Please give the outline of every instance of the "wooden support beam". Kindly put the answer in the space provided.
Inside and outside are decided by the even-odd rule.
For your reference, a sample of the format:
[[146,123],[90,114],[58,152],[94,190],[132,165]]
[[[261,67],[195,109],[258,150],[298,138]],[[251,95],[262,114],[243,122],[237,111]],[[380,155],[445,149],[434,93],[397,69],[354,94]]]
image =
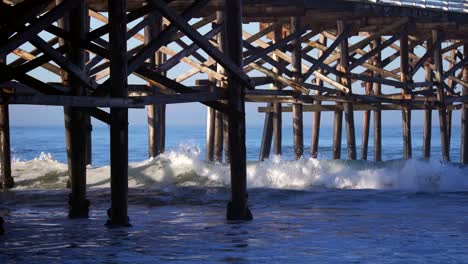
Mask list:
[[411,73],[414,77],[414,75],[418,70],[421,66],[423,66],[427,60],[433,57],[434,50],[442,43],[443,39],[444,38],[440,38],[438,43],[433,44],[432,41],[427,41],[427,48],[426,52],[416,63],[412,68],[412,73]]
[[[227,99],[223,92],[203,92],[179,94],[152,96],[136,96],[125,98],[100,97],[84,96],[43,95],[35,94],[29,94],[19,95],[15,94],[9,95],[0,95],[0,104],[22,104],[41,105],[62,106],[66,106],[84,108],[104,107],[121,108],[143,108],[147,105],[156,104],[169,104],[184,103],[199,102],[210,105],[216,101]],[[102,121],[102,118],[97,118]]]
[[[110,152],[111,193],[111,207],[108,214],[109,218],[107,225],[112,226],[130,226],[128,215],[128,202],[127,198],[128,194],[128,109],[124,108],[111,108],[110,111],[111,122],[110,127]],[[111,59],[110,62],[110,82],[111,86],[110,93],[111,97],[118,98],[126,98],[128,94],[127,89],[127,77],[128,75],[126,31],[126,20],[127,0],[108,0],[109,12],[109,38]]]
[[325,51],[321,52],[323,54],[318,58],[317,62],[312,65],[307,71],[304,75],[304,80],[308,79],[309,76],[313,74],[315,70],[317,70],[320,66],[320,65],[324,63],[325,59],[327,59],[341,43],[345,40],[347,40],[351,31],[352,27],[348,26],[347,28],[343,29],[343,31]]
[[[382,161],[382,129],[381,110],[373,110],[374,118],[373,126],[374,132],[374,161]],[[382,53],[378,52],[375,57],[373,63],[376,67],[381,68],[382,66]],[[378,97],[381,93],[381,83],[374,83],[373,90],[373,94]],[[378,48],[381,44],[381,38],[377,38],[377,39],[372,41],[371,44],[373,48]],[[379,73],[375,72],[371,73],[376,77],[380,77]]]
[[[186,47],[181,51],[175,55],[173,56],[165,62],[157,67],[157,70],[162,71],[166,71],[172,68],[178,64],[182,59],[191,55],[196,52],[197,49],[199,49],[198,45],[196,43],[192,43],[192,44]],[[223,25],[218,23],[215,27],[206,34],[203,36],[208,40],[216,36],[222,29]]]
[[[255,62],[249,61],[251,60],[247,60],[245,61],[250,63],[248,64],[256,65],[261,65],[267,63],[268,63],[274,67],[281,69],[283,73],[289,77],[291,77],[293,73],[282,64],[274,60],[270,57],[268,53],[264,54],[265,49],[269,49],[271,46],[262,50],[262,48],[255,47],[251,44],[245,41],[243,41],[244,47],[249,51],[255,54],[253,56],[257,54],[262,53],[263,55],[259,61]],[[248,68],[249,69],[253,67],[249,65]]]
[[[151,84],[155,86],[162,87],[165,89],[169,89],[181,94],[187,95],[192,94],[192,97],[195,99],[197,91],[180,83],[160,74],[149,69],[145,67],[137,69],[136,74],[137,76],[142,77],[146,80],[151,82]],[[225,103],[219,102],[214,102],[220,98],[213,100],[210,98],[207,100],[202,100],[201,101],[199,97],[198,100],[194,100],[200,102],[217,110],[223,112],[227,112],[227,107]],[[158,101],[156,100],[157,96],[153,101],[155,103],[169,103],[164,100]],[[172,103],[176,103],[173,100]]]
[[8,78],[0,81],[0,83],[1,83],[14,79],[24,84],[41,93],[46,94],[52,94],[56,95],[65,94],[64,92],[57,89],[24,73],[16,71],[16,69],[4,64],[0,64],[0,71],[6,73],[5,76],[11,76],[11,78]]
[[10,141],[9,113],[9,106],[6,104],[2,104],[0,107],[0,163],[1,169],[0,174],[1,178],[0,185],[0,189],[10,189],[14,187],[14,180],[11,174],[11,164]]
[[[264,161],[264,160],[269,158],[270,153],[271,149],[271,145],[273,136],[273,113],[269,112],[265,113],[265,118],[262,136],[261,149],[260,147],[259,161]],[[269,103],[267,107],[273,107],[273,103]]]
[[101,109],[97,108],[81,108],[80,110],[88,114],[89,116],[94,118],[108,125],[110,125],[110,114],[107,112]]
[[[361,155],[361,159],[363,160],[367,160],[368,152],[369,135],[370,129],[370,125],[371,111],[369,110],[364,112],[363,117],[362,141]],[[365,85],[365,94],[367,95],[371,95],[373,89],[373,85],[375,85],[371,82],[366,82]],[[371,43],[372,46],[375,50],[376,46]],[[373,74],[371,71],[368,75],[373,76]],[[373,62],[372,58],[369,63],[373,63]]]
[[[35,54],[34,56],[33,54],[19,48],[15,49],[12,53],[20,57],[21,58],[16,61],[18,61],[24,62],[31,61],[37,58]],[[54,74],[61,76],[65,73],[65,71],[58,67],[50,63],[44,63],[43,65],[39,65],[43,68]],[[20,66],[22,64],[9,63],[10,66],[15,68]],[[16,66],[13,65],[18,65]]]
[[[9,189],[14,187],[14,181],[11,174],[11,154],[10,143],[9,110],[9,106],[6,104],[0,104],[0,167],[0,189]],[[6,56],[2,56],[0,59],[0,64],[6,63]],[[6,35],[0,34],[0,41],[6,40]],[[2,230],[2,226],[3,222],[0,222],[0,234],[3,234]],[[4,221],[3,220],[0,216],[0,221]]]
[[[447,126],[447,147],[450,154],[451,139],[452,131],[452,121],[453,111],[448,107],[447,108],[446,112]],[[457,83],[453,80],[448,78],[447,82],[447,86],[451,88],[446,92],[446,97],[451,97],[453,94],[453,92]],[[453,50],[450,52],[450,56],[451,62],[449,63],[449,67],[453,67],[457,60],[457,54],[458,50]],[[450,106],[450,103],[447,103],[447,107],[448,106]]]
[[229,119],[227,115],[225,114],[222,115],[223,129],[223,133],[224,155],[224,159],[225,163],[229,164],[231,160],[230,151],[229,131]]
[[[164,115],[163,117],[162,111],[165,106],[161,105],[147,105],[148,136],[148,150],[149,158],[153,158],[157,156],[162,153],[161,147],[163,130],[166,130],[163,121]],[[145,44],[150,43],[154,39],[158,37],[162,30],[162,18],[155,14],[151,14],[146,17],[148,24],[145,28]],[[150,69],[159,73],[165,74],[156,68],[163,63],[162,62],[163,56],[161,52],[158,51],[150,57],[148,61]],[[154,90],[153,92],[153,96],[158,96]],[[151,86],[150,82],[147,84],[151,87]]]
[[[315,158],[316,159],[318,158],[319,140],[320,130],[321,116],[321,112],[314,112],[313,115],[312,142],[311,140],[311,158]],[[322,33],[319,37],[318,43],[321,45],[327,46],[327,39]],[[323,81],[320,79],[316,78],[315,80],[315,84],[319,86],[323,86]],[[318,58],[319,58],[323,57],[324,53],[323,51],[319,50],[317,54]],[[321,91],[317,90],[316,92],[315,90],[315,95],[319,96],[322,94]],[[321,101],[316,100],[314,103],[316,105],[321,105]],[[322,74],[324,73],[323,69],[319,69],[318,72]]]
[[[281,39],[282,40],[277,41],[268,47],[266,48],[260,48],[256,49],[255,53],[245,59],[244,60],[244,64],[247,65],[261,58],[269,57],[267,55],[275,50],[280,49],[287,45],[288,43],[301,36],[305,31],[306,30],[302,28],[297,31],[298,32],[293,32],[285,38]],[[247,43],[249,42],[244,42]]]
[[[91,117],[88,113],[84,112],[82,112],[85,125],[85,142],[86,148],[85,161],[86,165],[91,165],[92,163],[92,131],[93,129]],[[86,13],[85,18],[84,27],[84,31],[85,33],[89,32],[90,28],[90,18]],[[90,59],[90,53],[86,52],[85,53],[85,64],[83,68],[86,74],[89,76],[89,74],[87,70],[86,69],[86,64]],[[87,95],[91,95],[91,91],[88,90],[84,92]],[[87,12],[88,14],[89,9],[87,5],[85,5],[85,12]]]
[[444,73],[443,78],[445,79],[449,77],[449,76],[453,76],[457,70],[461,69],[467,62],[468,64],[468,58],[463,58],[461,61],[454,65],[447,71]]
[[[228,113],[229,127],[229,137],[231,164],[231,200],[228,205],[227,212],[227,220],[252,220],[252,215],[247,204],[246,157],[245,128],[244,88],[234,72],[228,72],[228,102],[231,109]],[[226,52],[227,57],[233,62],[235,67],[242,68],[242,0],[225,0],[225,18],[226,42],[229,43]]]
[[[294,148],[294,156],[296,160],[300,159],[304,153],[303,130],[303,118],[302,103],[293,103],[293,126]],[[301,45],[300,38],[298,37],[292,41],[292,66],[293,80],[299,83],[303,82],[302,81],[302,74],[301,65],[302,61],[301,56]],[[300,29],[300,25],[301,21],[298,17],[291,17],[291,32],[294,33]],[[295,93],[295,96],[300,96],[300,93]]]
[[[68,168],[71,186],[71,192],[69,196],[69,218],[87,218],[89,211],[89,202],[86,198],[86,132],[85,113],[74,107],[64,107],[67,148]],[[72,97],[73,96],[83,96],[85,93],[82,86],[82,82],[78,76],[72,73],[72,71],[83,72],[85,68],[85,53],[83,49],[79,47],[79,39],[85,35],[86,31],[86,18],[87,14],[84,1],[80,0],[67,18],[69,21],[67,22],[71,35],[72,40],[68,43],[70,48],[68,55],[68,59],[73,67],[67,67],[68,75],[64,81],[65,86],[69,82]],[[42,46],[36,46],[42,50]]]
[[[462,109],[461,120],[461,158],[460,162],[463,164],[468,164],[468,105],[465,103]],[[468,63],[465,63],[465,64],[462,69],[462,77],[463,81],[468,82]],[[467,59],[468,55],[468,44],[464,42],[463,49],[463,54]],[[463,86],[462,89],[462,96],[468,96],[468,86]]]
[[[344,105],[344,113],[346,125],[347,138],[348,160],[355,160],[357,157],[356,151],[355,132],[354,119],[353,102],[345,102]],[[348,39],[346,38],[341,42],[340,47],[340,70],[346,75],[350,70],[350,65],[349,50]],[[349,93],[352,93],[351,88],[351,80],[348,78],[341,78],[341,84],[345,86],[349,89]],[[337,24],[337,28],[339,35],[346,29],[344,21],[339,20]]]
[[213,161],[214,159],[214,146],[215,120],[215,111],[213,108],[207,107],[207,116],[206,141],[206,153],[205,157],[207,161]]
[[214,138],[214,158],[213,156],[214,161],[218,162],[222,162],[223,158],[223,150],[224,136],[223,125],[224,127],[223,120],[223,113],[219,111],[215,111],[215,123],[214,127],[215,131]]
[[[408,33],[405,29],[401,36],[400,41],[400,66],[401,82],[405,84],[409,83],[413,80],[410,75],[409,62],[409,44]],[[411,111],[408,109],[404,109],[402,112],[402,120],[403,142],[403,159],[412,159],[412,152],[411,129]],[[407,93],[405,89],[402,89],[402,95]]]
[[[409,107],[397,103],[374,104],[362,103],[354,103],[354,111],[367,111],[369,110],[374,111],[378,110],[385,111],[399,111]],[[320,105],[308,104],[303,106],[303,112],[328,112],[343,111],[345,106],[341,105],[325,104]],[[410,107],[413,110],[425,110],[429,108],[433,110],[437,110],[440,108],[436,106],[429,106],[422,103],[414,104]],[[258,112],[262,113],[267,112],[272,112],[275,110],[270,107],[258,107]],[[292,112],[292,106],[283,106],[282,109],[283,112]],[[452,105],[447,109],[457,110],[462,108],[461,104],[456,105]]]
[[[104,35],[109,33],[109,29],[108,18],[101,14],[101,13],[94,11],[90,9],[89,12],[89,16],[99,21],[106,23],[106,24],[99,27],[93,30],[87,34],[86,38],[90,40],[93,40],[101,37]],[[154,8],[149,5],[143,5],[143,6],[137,9],[132,11],[127,14],[126,19],[127,23],[130,23],[154,11]]]
[[[437,98],[440,105],[439,114],[440,132],[442,152],[442,159],[445,161],[450,161],[448,145],[447,129],[446,108],[444,85],[442,55],[440,52],[441,49],[439,44],[434,51],[435,78],[437,82]],[[441,36],[439,31],[433,29],[432,34],[432,38],[433,43],[438,43]]]
[[[273,150],[275,155],[282,155],[282,107],[281,103],[273,103],[274,110],[272,120],[273,118],[273,138],[274,136],[273,145]],[[273,42],[278,41],[282,36],[282,30],[283,28],[281,23],[275,23],[271,25],[274,26],[273,37]],[[272,89],[277,91],[281,91],[281,86],[278,82],[274,81],[272,85]],[[280,74],[280,68],[273,67],[272,71],[276,74]],[[273,54],[272,59],[279,63],[279,58],[277,54]]]
[[[429,159],[431,154],[430,152],[431,148],[432,125],[432,104],[429,102],[427,102],[428,109],[424,110],[424,122],[423,127],[424,125],[423,134],[423,159]],[[425,81],[433,81],[434,75],[432,68],[428,64],[424,64],[425,74]],[[431,56],[427,59],[429,63],[433,63],[433,52],[439,46],[434,46],[432,43],[432,39],[427,41],[427,47],[434,47],[433,51],[430,54]],[[428,87],[428,89],[432,89],[432,87]]]
[[[342,108],[340,108],[335,111],[334,110],[334,115],[333,136],[333,159],[340,159],[341,157],[341,151],[342,131],[342,121],[343,113]],[[338,107],[343,107],[342,103],[337,102],[336,105]]]
[[400,34],[395,34],[395,35],[385,41],[386,42],[381,43],[378,49],[373,49],[354,61],[352,63],[349,67],[350,69],[351,70],[357,67],[362,65],[364,62],[368,60],[372,57],[379,52],[380,52],[392,44],[400,38]]
[[[218,110],[215,115],[215,128],[214,151],[214,160],[217,162],[223,162],[223,147],[226,146],[229,140],[228,135],[224,134],[225,125],[227,129],[228,124],[224,125],[224,114]],[[226,32],[224,29],[217,37],[217,41],[218,47],[221,52],[226,52]],[[216,14],[216,23],[219,24],[224,23],[224,13],[219,10]],[[218,63],[216,63],[216,72],[225,77],[226,73],[223,67]],[[222,81],[218,81],[218,86],[227,89],[226,83]]]
[[[209,161],[214,161],[215,159],[215,149],[216,127],[216,110],[208,106],[207,111],[207,122],[206,155],[206,160]],[[214,77],[210,76],[208,82],[209,80],[209,83],[210,91],[214,91],[214,90],[216,86],[216,80]],[[213,23],[213,27],[214,27],[219,24],[215,23]],[[221,12],[219,12],[220,16],[219,19],[221,20]],[[216,38],[218,39],[221,37],[219,36]],[[222,26],[221,29],[222,31]]]
[[[75,79],[81,82],[81,84],[87,87],[92,90],[95,90],[98,84],[92,79],[88,77],[84,69],[82,70],[78,68],[67,59],[65,58],[58,52],[50,46],[43,40],[39,37],[35,35],[30,41],[33,45],[42,50],[46,54],[51,57],[53,61],[57,63],[58,65],[67,71],[69,75],[73,75]],[[79,44],[79,38],[77,41]],[[70,36],[73,38],[73,35]]]

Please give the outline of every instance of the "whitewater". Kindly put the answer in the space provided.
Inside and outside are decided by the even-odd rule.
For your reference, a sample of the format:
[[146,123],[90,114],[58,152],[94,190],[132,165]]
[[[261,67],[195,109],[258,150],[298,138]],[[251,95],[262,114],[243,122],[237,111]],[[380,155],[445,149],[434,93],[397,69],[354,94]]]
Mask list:
[[[297,161],[291,161],[283,160],[281,156],[275,156],[262,162],[248,162],[247,169],[247,181],[249,188],[268,188],[305,190],[316,187],[347,189],[371,189],[421,191],[463,191],[468,190],[468,178],[465,167],[436,160],[396,160],[380,162],[333,160],[301,159]],[[201,152],[199,148],[179,146],[179,149],[167,152],[155,158],[139,162],[129,163],[129,188],[152,188],[173,186],[228,187],[230,182],[230,172],[228,164],[213,162],[207,162],[200,157]],[[12,169],[16,184],[16,189],[64,189],[68,181],[67,165],[54,159],[50,153],[42,153],[39,157],[29,161],[14,161]],[[110,166],[103,166],[99,167],[87,166],[87,180],[89,188],[110,188]]]

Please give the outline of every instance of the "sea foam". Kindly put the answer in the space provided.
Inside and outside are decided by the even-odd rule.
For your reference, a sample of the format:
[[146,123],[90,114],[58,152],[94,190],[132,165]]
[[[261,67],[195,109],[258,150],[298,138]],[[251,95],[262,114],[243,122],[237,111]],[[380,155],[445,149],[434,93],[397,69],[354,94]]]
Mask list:
[[[376,189],[422,191],[468,191],[468,168],[460,165],[446,163],[435,160],[395,160],[383,162],[302,159],[295,161],[284,160],[279,156],[275,156],[263,162],[248,162],[247,169],[248,188],[261,188],[296,189],[301,190],[320,187],[326,188],[359,189]],[[172,186],[192,186],[227,187],[230,182],[230,170],[228,164],[202,161],[200,149],[190,146],[181,146],[176,150],[167,152],[154,159],[129,164],[129,186],[143,188],[162,188]],[[65,188],[68,178],[67,165],[57,161],[49,154],[42,153],[40,157],[29,161],[14,161],[13,166],[13,175],[18,189],[54,189]],[[110,166],[95,167],[87,166],[87,181],[90,188],[110,187]]]

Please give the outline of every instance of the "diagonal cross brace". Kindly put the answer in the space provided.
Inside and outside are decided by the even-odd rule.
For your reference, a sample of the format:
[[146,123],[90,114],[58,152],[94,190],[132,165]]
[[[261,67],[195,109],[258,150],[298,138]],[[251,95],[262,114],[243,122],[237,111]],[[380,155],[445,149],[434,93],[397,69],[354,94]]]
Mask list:
[[[154,39],[140,50],[128,63],[128,74],[130,74],[140,67],[145,61],[161,47],[167,44],[171,40],[171,36],[178,31],[177,27],[171,24],[163,30],[159,35],[157,39]],[[208,0],[198,0],[186,9],[182,14],[182,20],[188,20],[193,14],[197,12],[204,7]]]
[[325,59],[329,57],[332,53],[341,43],[344,39],[347,39],[351,31],[352,27],[350,26],[349,26],[344,29],[344,30],[335,40],[322,55],[317,61],[317,62],[313,64],[303,76],[304,76],[304,80],[308,79],[313,72],[314,72],[324,63]]
[[[192,44],[184,48],[185,49],[174,56],[173,56],[161,65],[155,69],[158,71],[162,71],[161,72],[168,70],[178,64],[183,57],[186,57],[190,55],[196,51],[199,47],[196,43],[192,43]],[[219,24],[213,29],[205,35],[206,40],[207,39],[211,39],[212,38],[220,32],[223,28],[223,24]]]
[[192,29],[185,19],[174,12],[164,1],[152,0],[146,0],[149,4],[154,6],[159,12],[178,27],[183,33],[193,41],[210,56],[212,57],[228,71],[232,74],[249,89],[254,89],[255,85],[251,79],[243,72],[243,68],[238,66],[227,56],[215,47],[207,40],[197,31]]
[[396,34],[389,39],[382,43],[379,47],[372,50],[367,53],[361,57],[352,62],[353,63],[349,66],[350,70],[349,68],[350,71],[355,68],[359,66],[374,56],[379,52],[383,50],[389,46],[400,38],[401,34]]
[[432,56],[434,52],[439,46],[443,41],[443,38],[439,38],[437,43],[434,43],[431,47],[427,49],[426,53],[421,57],[413,67],[411,75],[414,75],[418,70],[426,61],[426,60]]
[[[168,88],[182,94],[187,93],[196,93],[196,90],[194,90],[169,78],[154,71],[145,66],[143,66],[136,70],[136,73],[146,77],[147,78]],[[228,113],[226,112],[231,110],[223,103],[215,101],[216,102],[201,102],[204,104],[215,109],[224,113]]]
[[6,73],[6,76],[11,77],[4,80],[7,81],[14,79],[29,86],[43,94],[62,95],[66,93],[56,89],[53,87],[34,78],[24,73],[20,73],[16,71],[13,67],[0,63],[0,71]]
[[28,41],[28,39],[37,34],[43,30],[48,27],[55,21],[64,16],[64,14],[76,6],[76,1],[72,0],[68,0],[61,3],[35,21],[31,22],[32,23],[5,42],[0,44],[0,57],[7,55],[15,49],[23,44]]
[[50,4],[51,0],[32,0],[28,1],[25,1],[18,3],[13,6],[2,6],[0,9],[0,34],[5,36],[10,37],[12,33],[19,30],[25,26],[23,25],[30,23],[35,20],[46,7]]
[[[292,76],[292,72],[284,66],[284,65],[280,63],[282,62],[276,61],[272,58],[270,56],[264,55],[260,61],[254,63],[260,63],[264,64],[263,61],[270,64],[275,67],[281,70],[279,71],[283,73],[290,77]],[[246,41],[243,41],[244,47],[248,49],[247,50],[257,51],[262,49],[260,48],[255,47]],[[252,62],[249,63],[249,64],[250,65]]]
[[248,57],[244,60],[244,65],[247,65],[256,60],[265,56],[273,51],[277,49],[281,49],[282,48],[297,37],[302,35],[307,30],[305,29],[301,29],[298,31],[293,33],[279,41],[268,47],[263,49],[264,48],[257,48],[257,53]]
[[85,72],[81,70],[68,60],[64,57],[57,51],[50,46],[43,40],[39,36],[35,36],[29,41],[37,48],[42,50],[46,54],[51,57],[51,59],[80,81],[84,85],[92,90],[95,90],[97,86],[96,82],[90,78],[88,76]]

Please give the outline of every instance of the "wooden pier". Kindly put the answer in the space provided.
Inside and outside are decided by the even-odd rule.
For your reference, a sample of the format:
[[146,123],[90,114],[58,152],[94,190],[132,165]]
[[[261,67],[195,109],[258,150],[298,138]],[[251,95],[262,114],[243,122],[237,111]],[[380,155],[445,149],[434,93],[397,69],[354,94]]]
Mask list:
[[[368,159],[369,132],[373,129],[373,160],[382,161],[382,111],[401,111],[403,151],[402,157],[409,160],[412,156],[411,120],[413,111],[424,111],[423,157],[430,158],[431,144],[432,110],[438,111],[443,161],[450,161],[450,137],[452,126],[458,122],[461,127],[461,160],[452,162],[468,163],[468,1],[450,1],[254,0],[107,0],[2,0],[0,4],[0,139],[1,188],[12,188],[8,105],[13,104],[48,105],[63,106],[64,110],[71,192],[69,217],[88,217],[89,203],[86,196],[86,165],[91,163],[91,118],[110,125],[111,201],[108,226],[130,226],[127,210],[128,176],[128,108],[148,108],[149,157],[155,157],[165,150],[165,120],[166,104],[198,102],[207,106],[207,160],[224,161],[231,163],[231,197],[226,215],[229,220],[252,220],[252,215],[248,206],[246,177],[245,102],[262,102],[267,104],[257,110],[265,113],[265,123],[259,160],[267,159],[271,153],[282,155],[282,112],[293,112],[294,158],[305,156],[317,157],[320,143],[319,130],[323,111],[334,112],[333,158],[341,159],[343,115],[346,129],[347,159],[357,159],[356,131],[354,113],[364,110],[361,159]],[[304,153],[304,112],[313,112],[311,153]],[[38,76],[30,72],[38,68],[46,70],[49,76]],[[146,85],[129,83],[129,75],[142,81]],[[453,120],[453,111],[461,111],[461,120]],[[177,78],[168,78],[170,72],[178,72]]]

